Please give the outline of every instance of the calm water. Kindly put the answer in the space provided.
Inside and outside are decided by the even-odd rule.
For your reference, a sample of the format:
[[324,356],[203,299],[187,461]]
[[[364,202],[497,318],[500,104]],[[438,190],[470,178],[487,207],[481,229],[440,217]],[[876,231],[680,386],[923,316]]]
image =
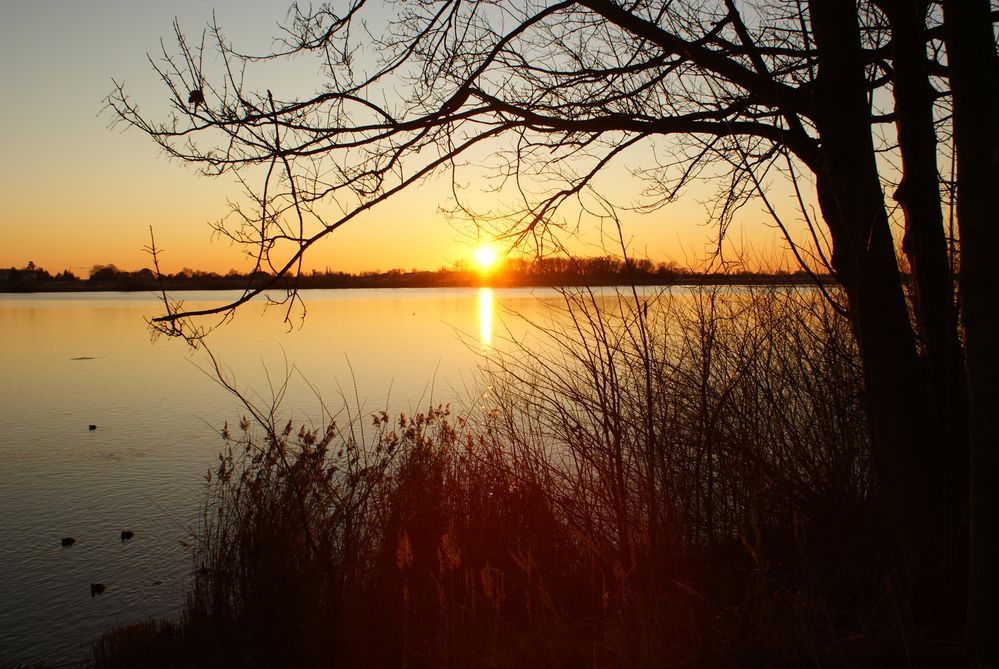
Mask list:
[[[0,413],[0,659],[12,664],[40,661],[63,664],[85,656],[89,641],[112,626],[179,613],[191,565],[185,542],[195,521],[203,492],[203,475],[216,460],[222,422],[235,423],[245,411],[203,371],[207,359],[174,340],[152,340],[143,318],[158,313],[155,297],[132,293],[0,295],[0,351],[3,369]],[[292,375],[282,414],[298,421],[321,420],[320,395],[330,408],[359,404],[365,410],[411,411],[433,403],[467,401],[478,393],[477,364],[502,341],[506,328],[524,328],[507,310],[540,317],[558,298],[554,291],[466,289],[309,291],[305,295],[309,311],[302,327],[289,332],[279,309],[250,305],[231,323],[212,335],[210,342],[241,390],[266,405],[275,386]],[[189,293],[186,306],[220,303],[225,293]],[[105,583],[106,594],[91,598],[90,583]],[[133,540],[123,544],[118,537],[124,528],[136,532]],[[59,539],[72,536],[77,544],[63,549]]]

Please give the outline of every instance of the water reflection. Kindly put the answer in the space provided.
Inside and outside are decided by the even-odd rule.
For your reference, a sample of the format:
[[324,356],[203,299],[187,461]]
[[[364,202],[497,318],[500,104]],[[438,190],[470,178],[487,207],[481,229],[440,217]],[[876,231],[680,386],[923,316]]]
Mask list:
[[[226,420],[235,425],[246,410],[198,370],[204,359],[193,355],[179,342],[161,339],[151,346],[143,318],[161,308],[148,293],[0,294],[0,367],[16,384],[16,392],[0,392],[0,462],[17,464],[0,470],[0,666],[71,664],[89,649],[89,641],[113,626],[159,617],[178,619],[188,583],[191,555],[179,542],[188,538],[184,526],[197,526],[206,468],[218,465],[219,431]],[[477,319],[482,354],[504,348],[505,332],[492,337],[497,305],[537,321],[562,299],[556,292],[528,289],[309,290],[305,326],[288,333],[279,310],[248,309],[212,336],[211,345],[252,399],[268,405],[272,375],[297,364],[306,382],[291,381],[281,409],[282,420],[317,422],[325,409],[317,393],[336,411],[342,402],[367,409],[410,412],[426,407],[425,397],[456,404],[479,390],[471,376],[480,360],[473,350]],[[236,295],[207,292],[177,294],[192,309],[215,305]],[[104,596],[91,598],[88,584],[100,580],[108,586]],[[488,388],[481,403],[491,408],[496,403]],[[521,322],[511,318],[515,338],[522,338]],[[135,540],[121,542],[122,530],[135,531]],[[61,538],[75,537],[74,546],[63,549]],[[352,389],[346,400],[340,386]]]
[[[90,641],[116,624],[128,624],[154,617],[179,618],[191,566],[185,527],[197,527],[206,469],[218,465],[219,431],[226,420],[233,426],[246,411],[198,370],[205,362],[178,342],[160,338],[152,346],[143,318],[160,308],[148,293],[0,294],[0,366],[17,391],[0,393],[0,463],[0,473],[0,667],[37,664],[70,666],[88,651]],[[349,401],[352,410],[385,408],[392,414],[422,409],[431,401],[457,404],[459,386],[471,388],[478,357],[457,333],[480,336],[480,347],[501,345],[491,338],[492,301],[531,299],[497,290],[481,293],[476,289],[436,289],[309,291],[306,324],[290,333],[281,323],[282,311],[251,308],[211,336],[211,345],[250,399],[269,407],[271,378],[280,379],[290,364],[303,370],[291,380],[281,408],[282,421],[319,422],[326,402],[333,412]],[[187,306],[197,308],[231,299],[232,293],[180,293]],[[103,582],[108,588],[100,597],[90,597],[90,582]],[[133,541],[120,540],[124,529],[136,532]],[[63,548],[61,539],[75,537],[74,546]],[[350,388],[348,401],[340,387]]]
[[483,351],[489,351],[492,347],[493,302],[493,292],[491,288],[485,287],[481,287],[478,293],[479,319],[480,345]]

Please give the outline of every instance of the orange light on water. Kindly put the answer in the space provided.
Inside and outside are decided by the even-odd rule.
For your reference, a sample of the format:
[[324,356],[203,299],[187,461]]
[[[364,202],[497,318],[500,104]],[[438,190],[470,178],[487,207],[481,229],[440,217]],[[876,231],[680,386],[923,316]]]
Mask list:
[[487,287],[479,288],[478,298],[479,314],[480,346],[483,351],[488,351],[492,345],[493,313],[493,291]]

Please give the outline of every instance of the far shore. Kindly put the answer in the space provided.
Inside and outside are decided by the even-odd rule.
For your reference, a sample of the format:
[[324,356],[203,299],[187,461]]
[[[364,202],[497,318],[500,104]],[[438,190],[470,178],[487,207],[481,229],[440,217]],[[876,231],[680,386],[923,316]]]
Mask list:
[[95,267],[86,280],[67,272],[55,275],[36,267],[0,269],[0,293],[83,292],[113,291],[120,292],[162,292],[220,290],[291,290],[381,288],[457,288],[480,287],[505,288],[632,285],[651,286],[757,285],[764,286],[798,286],[835,283],[835,278],[827,274],[817,275],[802,271],[765,273],[747,272],[685,272],[672,265],[643,261],[626,263],[612,258],[593,258],[579,260],[549,259],[536,263],[515,263],[487,274],[463,267],[451,269],[352,273],[325,271],[280,278],[263,272],[244,274],[230,272],[225,275],[193,270],[159,276],[150,270],[124,271],[111,265]]

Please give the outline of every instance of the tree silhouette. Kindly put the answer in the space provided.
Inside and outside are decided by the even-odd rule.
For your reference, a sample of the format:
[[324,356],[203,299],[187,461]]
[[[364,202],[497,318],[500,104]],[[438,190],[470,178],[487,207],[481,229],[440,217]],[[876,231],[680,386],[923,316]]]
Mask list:
[[[367,0],[354,0],[340,10],[328,3],[311,10],[294,4],[279,49],[263,56],[242,55],[211,25],[222,68],[214,78],[202,72],[205,38],[195,47],[177,27],[177,47],[154,66],[171,93],[174,112],[163,122],[144,117],[120,84],[108,99],[119,118],[148,134],[169,154],[199,166],[207,174],[235,173],[249,190],[251,206],[235,206],[234,224],[219,224],[217,231],[249,249],[259,268],[278,276],[298,275],[303,257],[319,239],[432,174],[452,173],[455,211],[513,243],[543,244],[567,211],[615,217],[612,194],[601,192],[598,178],[637,146],[654,147],[654,156],[636,172],[649,189],[641,208],[650,212],[678,198],[698,178],[718,184],[712,215],[721,240],[739,208],[757,198],[770,209],[803,267],[830,269],[842,285],[863,362],[875,462],[907,568],[914,613],[927,635],[959,636],[965,612],[969,457],[972,461],[971,642],[980,659],[996,659],[997,527],[989,491],[996,489],[997,398],[996,279],[988,258],[997,245],[997,57],[989,0],[816,0],[673,2],[592,0],[399,3],[388,5],[391,17]],[[268,89],[250,90],[243,76],[256,62],[306,56],[322,69],[326,81],[306,98],[278,99]],[[956,150],[962,332],[955,303],[954,243],[941,214],[939,157]],[[903,210],[905,230],[902,246],[913,275],[914,309],[910,318],[885,195],[886,185]],[[786,182],[800,204],[805,243],[791,233],[768,197],[768,182]],[[461,183],[489,173],[504,207],[477,212]],[[263,284],[226,305],[199,311],[170,310],[159,321],[180,332],[189,317],[225,312],[261,293]],[[807,210],[812,183],[822,220]],[[485,152],[494,156],[485,172],[474,167]],[[193,89],[203,94],[191,108],[187,94]]]

